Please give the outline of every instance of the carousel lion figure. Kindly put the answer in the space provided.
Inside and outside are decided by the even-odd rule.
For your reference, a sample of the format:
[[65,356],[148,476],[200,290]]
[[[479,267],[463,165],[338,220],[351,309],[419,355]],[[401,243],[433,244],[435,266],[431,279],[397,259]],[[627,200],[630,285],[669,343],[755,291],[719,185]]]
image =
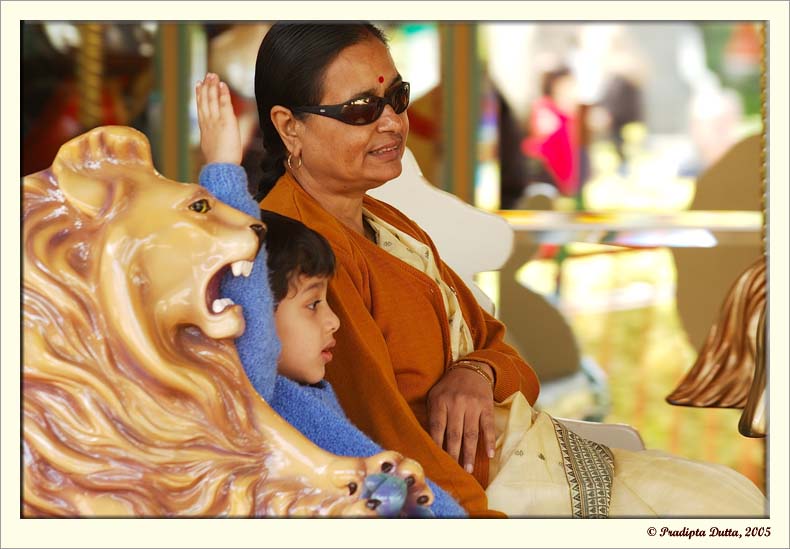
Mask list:
[[23,178],[23,452],[22,512],[24,516],[376,516],[375,506],[358,489],[368,477],[385,470],[409,480],[409,500],[429,501],[433,498],[418,464],[390,451],[367,458],[340,457],[319,449],[275,413],[253,388],[245,374],[232,340],[245,330],[240,306],[221,300],[218,280],[230,269],[243,274],[255,258],[266,230],[261,222],[218,201],[201,186],[168,180],[154,170],[147,138],[131,128],[105,126],[71,140],[61,148],[50,169]]

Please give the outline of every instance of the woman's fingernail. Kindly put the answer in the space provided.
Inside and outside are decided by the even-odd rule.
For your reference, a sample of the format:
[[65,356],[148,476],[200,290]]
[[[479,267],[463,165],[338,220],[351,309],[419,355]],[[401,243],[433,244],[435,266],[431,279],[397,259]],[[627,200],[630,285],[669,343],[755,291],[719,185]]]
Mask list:
[[489,449],[488,451],[488,455],[489,459],[493,459],[495,455],[495,451],[493,449]]
[[465,467],[466,472],[470,474],[472,474],[473,470],[473,465],[471,464],[466,464]]

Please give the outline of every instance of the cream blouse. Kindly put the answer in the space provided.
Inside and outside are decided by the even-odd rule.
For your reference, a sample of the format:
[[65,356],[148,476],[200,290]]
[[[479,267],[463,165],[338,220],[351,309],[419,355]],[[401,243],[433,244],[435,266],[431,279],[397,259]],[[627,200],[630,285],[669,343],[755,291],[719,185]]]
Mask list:
[[363,216],[376,235],[376,240],[379,247],[433,279],[440,290],[443,300],[448,319],[452,357],[454,361],[466,355],[474,350],[470,331],[464,319],[454,290],[441,277],[437,264],[430,247],[396,228],[363,209]]

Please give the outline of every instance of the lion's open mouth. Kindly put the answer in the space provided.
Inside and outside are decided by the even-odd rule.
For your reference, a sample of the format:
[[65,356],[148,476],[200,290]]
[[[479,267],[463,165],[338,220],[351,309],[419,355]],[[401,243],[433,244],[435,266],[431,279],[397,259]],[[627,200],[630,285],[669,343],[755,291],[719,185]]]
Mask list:
[[245,260],[239,260],[223,267],[218,270],[208,283],[206,291],[206,305],[209,311],[216,315],[221,313],[231,306],[235,304],[231,299],[220,297],[219,288],[222,277],[230,270],[234,276],[242,276],[249,277],[253,268],[253,262]]

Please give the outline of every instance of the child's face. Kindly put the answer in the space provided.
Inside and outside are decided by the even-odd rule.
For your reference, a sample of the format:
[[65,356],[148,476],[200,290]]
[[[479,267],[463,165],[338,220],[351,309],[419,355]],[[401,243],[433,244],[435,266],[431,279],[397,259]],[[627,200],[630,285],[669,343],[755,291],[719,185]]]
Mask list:
[[325,278],[300,275],[291,286],[287,295],[279,303],[275,312],[275,322],[282,349],[278,364],[278,372],[288,378],[301,383],[313,384],[322,380],[325,374],[325,365],[332,360],[331,350],[335,344],[333,334],[339,327],[339,320],[329,306],[326,300],[328,280]]

